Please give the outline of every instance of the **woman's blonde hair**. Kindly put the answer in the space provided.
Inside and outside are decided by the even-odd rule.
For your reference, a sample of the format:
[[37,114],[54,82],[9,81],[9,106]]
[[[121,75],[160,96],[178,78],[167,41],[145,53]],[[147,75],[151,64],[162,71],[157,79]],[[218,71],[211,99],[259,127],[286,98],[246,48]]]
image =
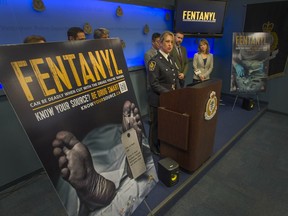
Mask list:
[[173,43],[174,41],[174,34],[173,33],[169,31],[167,31],[163,32],[160,36],[160,42],[162,43],[167,36],[170,35],[173,39]]

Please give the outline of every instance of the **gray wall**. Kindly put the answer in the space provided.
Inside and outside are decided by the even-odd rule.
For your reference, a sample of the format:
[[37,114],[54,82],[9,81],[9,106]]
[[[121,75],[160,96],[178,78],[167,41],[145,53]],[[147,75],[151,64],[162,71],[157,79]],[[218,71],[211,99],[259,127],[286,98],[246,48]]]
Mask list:
[[[1,149],[0,154],[0,169],[1,173],[0,182],[0,187],[42,167],[33,149],[11,107],[7,100],[6,96],[0,96],[0,119],[1,117],[0,131]],[[214,44],[214,54],[215,58],[214,63],[215,64],[213,76],[222,79],[223,83],[223,87],[222,91],[225,93],[229,93],[230,83],[231,59],[232,39],[232,32],[241,32],[243,25],[245,16],[246,4],[251,3],[269,2],[270,1],[258,0],[229,0],[228,7],[224,25],[224,34],[223,38],[216,38]],[[275,78],[268,81],[268,87],[267,92],[260,95],[260,99],[269,103],[269,109],[288,114],[288,101],[284,95],[288,90],[288,77],[286,76]],[[145,89],[146,75],[144,68],[141,67],[137,69],[131,70],[130,74],[131,78],[142,116],[148,115],[147,94]],[[145,4],[153,3],[157,5],[159,4],[159,0],[145,0]],[[187,83],[191,81],[191,76],[189,76]],[[170,3],[173,1],[167,1]],[[167,6],[169,9],[170,5]]]

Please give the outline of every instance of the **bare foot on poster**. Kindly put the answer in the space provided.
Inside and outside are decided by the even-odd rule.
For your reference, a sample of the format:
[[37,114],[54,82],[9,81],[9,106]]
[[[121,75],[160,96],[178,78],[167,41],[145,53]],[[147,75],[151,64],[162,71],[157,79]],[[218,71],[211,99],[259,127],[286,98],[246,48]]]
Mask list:
[[79,215],[86,215],[97,208],[102,207],[107,205],[111,202],[114,197],[116,191],[114,183],[111,181],[98,174],[94,168],[92,160],[91,155],[87,147],[79,141],[72,133],[66,131],[62,131],[57,134],[55,139],[52,143],[53,148],[53,153],[58,159],[58,163],[61,173],[62,177],[74,187],[76,191],[80,201],[80,208]]
[[142,125],[140,117],[138,108],[134,105],[136,104],[129,102],[131,101],[126,101],[123,106],[123,119],[122,124],[123,132],[124,132],[132,128],[134,128],[136,131],[138,139],[141,148],[142,142]]

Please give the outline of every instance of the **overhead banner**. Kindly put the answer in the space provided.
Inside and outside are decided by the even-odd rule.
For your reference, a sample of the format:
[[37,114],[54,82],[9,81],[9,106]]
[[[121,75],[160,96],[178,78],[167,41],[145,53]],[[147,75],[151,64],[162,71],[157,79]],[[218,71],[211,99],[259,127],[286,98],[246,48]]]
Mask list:
[[148,194],[158,181],[157,174],[142,123],[136,99],[119,39],[72,41],[54,43],[9,45],[0,47],[0,59],[1,75],[0,79],[6,94],[54,186],[69,215],[130,215]]
[[251,33],[242,32],[240,33],[233,33],[232,58],[231,79],[230,92],[249,93],[262,92],[266,90],[266,85],[268,73],[270,56],[270,51],[271,35],[268,33],[259,32]]
[[186,0],[177,0],[175,4],[176,4],[175,11],[175,17],[174,28],[175,32],[182,32],[186,34],[198,34],[219,35],[223,35],[223,25],[225,13],[226,9],[227,1],[221,1],[199,0],[188,1]]

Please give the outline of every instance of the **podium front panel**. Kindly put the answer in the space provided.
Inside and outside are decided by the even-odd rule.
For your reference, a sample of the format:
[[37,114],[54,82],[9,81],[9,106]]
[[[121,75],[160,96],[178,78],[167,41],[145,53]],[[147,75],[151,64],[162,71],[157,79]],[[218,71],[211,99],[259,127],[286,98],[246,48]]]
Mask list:
[[[189,124],[184,124],[178,127],[188,132],[181,135],[189,136],[184,140],[188,140],[187,149],[179,148],[176,146],[185,146],[178,143],[174,144],[175,141],[165,139],[159,136],[160,142],[160,154],[165,157],[169,157],[178,162],[181,167],[189,171],[194,171],[198,168],[212,155],[213,151],[214,142],[220,97],[222,84],[221,80],[216,79],[212,79],[198,84],[197,85],[165,93],[160,96],[160,107],[175,113],[182,115],[185,113],[189,118]],[[165,118],[165,125],[163,119],[159,119],[159,131],[165,131],[164,126],[172,123],[177,115],[170,118],[169,117]],[[205,119],[205,115],[210,112],[210,107],[214,106],[213,108],[215,112],[211,119]],[[213,96],[214,93],[214,96],[211,100],[211,95]]]

